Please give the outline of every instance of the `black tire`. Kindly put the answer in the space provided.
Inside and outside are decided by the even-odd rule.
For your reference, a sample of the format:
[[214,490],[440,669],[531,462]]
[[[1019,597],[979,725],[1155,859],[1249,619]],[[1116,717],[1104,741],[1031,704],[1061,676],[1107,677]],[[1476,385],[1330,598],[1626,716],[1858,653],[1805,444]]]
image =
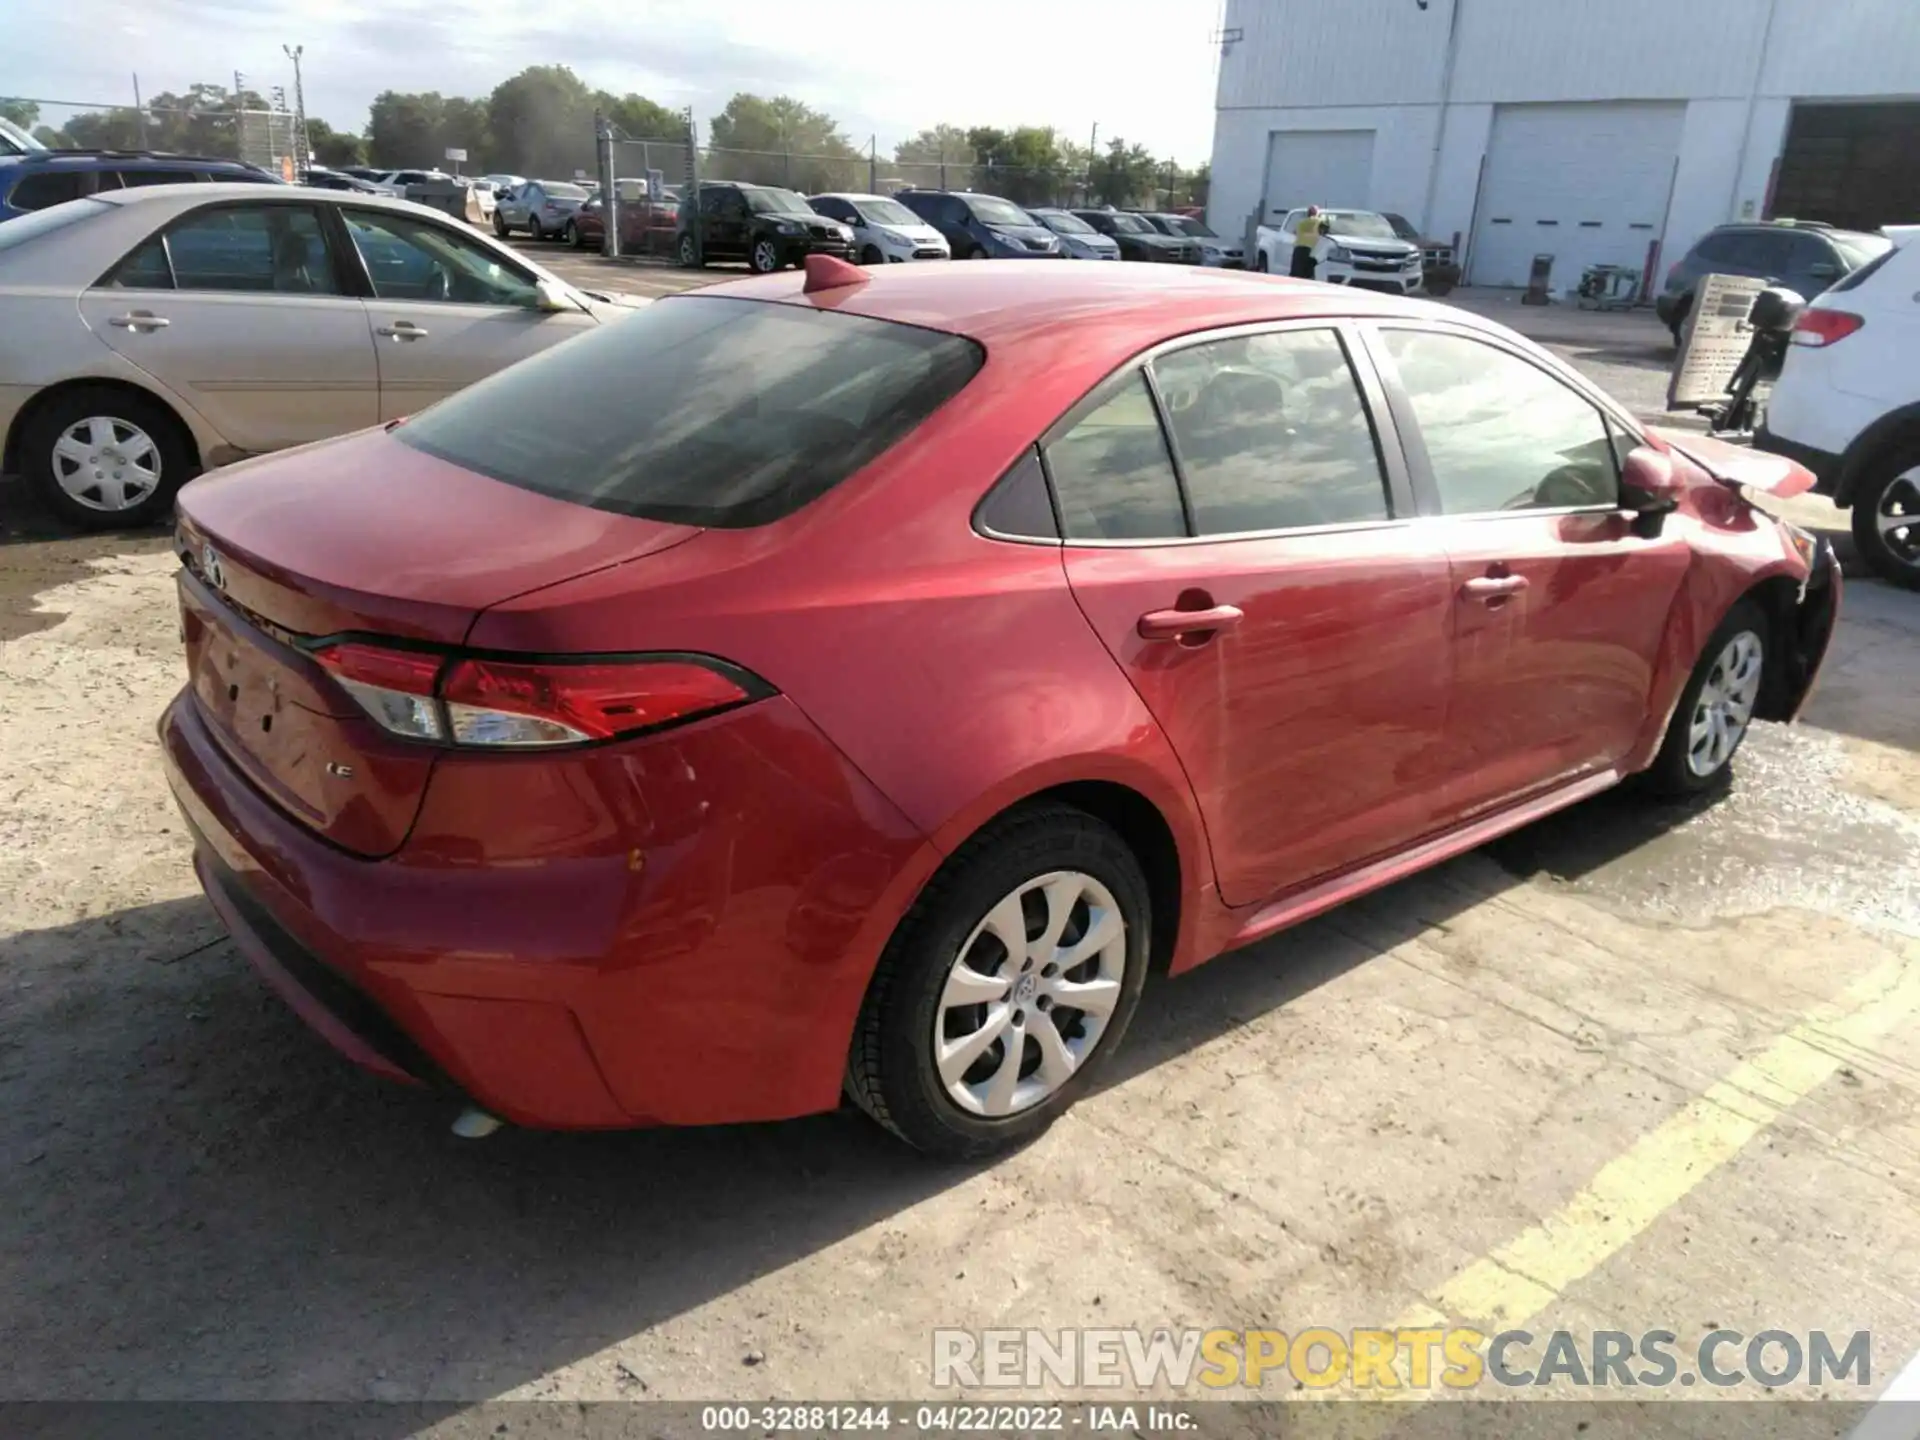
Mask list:
[[1676,350],[1683,344],[1685,325],[1691,307],[1690,300],[1681,305],[1674,313],[1668,325]]
[[560,237],[561,241],[577,251],[585,248],[579,229],[574,220],[570,219],[563,225]]
[[860,263],[869,266],[880,266],[886,264],[886,258],[881,250],[877,246],[869,244],[863,251],[860,258]]
[[[941,867],[896,929],[870,984],[850,1051],[846,1087],[850,1096],[870,1117],[923,1153],[950,1160],[974,1158],[1022,1144],[1041,1133],[1079,1097],[1122,1042],[1146,978],[1152,921],[1149,889],[1139,862],[1120,836],[1096,817],[1060,803],[1036,803],[1011,812],[975,835]],[[1107,887],[1126,926],[1125,967],[1115,1008],[1091,1052],[1050,1096],[1025,1109],[996,1120],[968,1113],[946,1093],[935,1067],[933,1035],[943,992],[962,948],[990,910],[1026,881],[1056,870],[1078,870]]]
[[985,260],[989,258],[984,248],[978,245],[974,245],[969,247],[961,258],[969,260]]
[[1741,729],[1730,750],[1709,773],[1700,773],[1689,763],[1690,731],[1701,693],[1727,646],[1744,631],[1757,637],[1761,647],[1761,666],[1756,703],[1767,695],[1767,668],[1772,662],[1770,627],[1764,609],[1750,597],[1738,602],[1707,641],[1673,711],[1661,749],[1645,774],[1646,783],[1656,793],[1673,798],[1693,797],[1726,782],[1733,760],[1751,727],[1751,721]]
[[510,236],[510,228],[497,208],[493,218],[493,227],[497,237],[504,240]]
[[1272,274],[1269,254],[1264,250],[1259,253],[1259,269],[1262,274]]
[[[1857,549],[1873,572],[1888,583],[1911,590],[1920,589],[1920,474],[1920,438],[1893,447],[1869,465],[1854,491],[1851,514],[1852,531]],[[1883,506],[1892,514],[1914,517],[1903,544],[1890,533],[1880,530]]]
[[[143,527],[163,521],[171,511],[175,493],[199,468],[191,435],[175,414],[160,401],[124,388],[86,386],[67,390],[37,410],[24,428],[20,452],[25,478],[48,510],[75,528],[97,531]],[[91,417],[109,418],[137,428],[151,439],[159,460],[157,482],[147,496],[125,509],[103,510],[81,502],[62,488],[56,468],[55,448],[68,428]]]
[[677,246],[677,257],[679,265],[683,268],[701,268],[703,264],[695,238],[691,233],[682,233]]
[[768,239],[762,239],[754,242],[750,247],[748,261],[750,270],[761,275],[776,273],[784,267],[784,262],[776,242]]
[[530,215],[527,228],[529,239],[535,242],[542,241],[547,238],[543,231],[537,216]]

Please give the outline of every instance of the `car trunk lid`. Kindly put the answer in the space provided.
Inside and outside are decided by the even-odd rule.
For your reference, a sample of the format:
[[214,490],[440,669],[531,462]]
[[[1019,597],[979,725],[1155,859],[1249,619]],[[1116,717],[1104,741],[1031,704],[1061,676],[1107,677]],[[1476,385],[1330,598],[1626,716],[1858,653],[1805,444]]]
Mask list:
[[398,849],[413,821],[439,750],[383,732],[321,662],[329,640],[351,635],[428,650],[457,648],[485,607],[534,589],[668,549],[700,533],[697,528],[616,515],[487,479],[372,431],[275,457],[268,475],[244,466],[196,480],[179,498],[180,610],[192,691],[218,742],[239,770],[286,813],[352,853],[376,857]]

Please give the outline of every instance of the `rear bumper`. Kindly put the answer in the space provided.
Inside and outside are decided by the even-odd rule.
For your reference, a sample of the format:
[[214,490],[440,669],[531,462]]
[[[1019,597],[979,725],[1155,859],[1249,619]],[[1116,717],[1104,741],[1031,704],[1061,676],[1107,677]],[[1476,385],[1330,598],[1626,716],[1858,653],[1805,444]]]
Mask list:
[[781,697],[650,739],[524,764],[528,756],[442,759],[406,845],[388,860],[354,858],[287,817],[233,768],[185,692],[170,705],[159,726],[166,776],[196,841],[196,866],[211,901],[256,969],[309,1025],[354,1063],[390,1078],[444,1087],[519,1125],[568,1129],[788,1118],[836,1106],[854,1020],[880,947],[938,859],[937,852]]

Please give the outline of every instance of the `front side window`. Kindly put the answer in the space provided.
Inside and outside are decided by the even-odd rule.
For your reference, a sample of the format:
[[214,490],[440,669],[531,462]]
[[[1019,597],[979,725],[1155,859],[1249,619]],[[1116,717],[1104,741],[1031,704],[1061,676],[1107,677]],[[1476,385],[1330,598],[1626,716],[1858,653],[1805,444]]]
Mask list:
[[392,213],[344,209],[340,212],[369,276],[376,296],[381,300],[472,304],[536,308],[540,300],[534,279],[507,264],[479,242],[430,222]]
[[1198,535],[1216,535],[1387,520],[1389,515],[1385,484],[1372,427],[1338,333],[1330,328],[1242,336],[1182,349],[1154,361]]
[[1141,540],[1183,537],[1188,533],[1178,483],[1159,419],[1143,372],[1135,371],[1106,399],[1047,447],[1045,454],[1067,540]]
[[1536,365],[1475,339],[1436,332],[1389,329],[1381,333],[1423,436],[1443,513],[1455,514],[1610,505],[1618,503],[1618,477],[1607,424],[1596,406]]
[[393,433],[401,442],[497,480],[598,509],[680,524],[737,528],[776,521],[839,484],[906,437],[978,372],[984,354],[964,337],[870,318],[772,303],[693,295],[672,297],[511,367],[425,410]]
[[317,213],[302,206],[236,205],[201,211],[181,219],[165,232],[175,287],[184,290],[290,294],[339,294],[335,273]]

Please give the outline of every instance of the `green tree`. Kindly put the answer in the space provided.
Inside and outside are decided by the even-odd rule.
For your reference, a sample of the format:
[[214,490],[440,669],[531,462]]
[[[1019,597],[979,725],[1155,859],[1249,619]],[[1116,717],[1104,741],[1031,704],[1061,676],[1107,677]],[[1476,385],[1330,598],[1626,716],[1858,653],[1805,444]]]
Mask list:
[[390,168],[426,168],[439,165],[441,158],[440,138],[446,101],[437,92],[407,93],[390,91],[378,93],[371,105],[367,134],[366,152],[372,165]]
[[452,96],[443,102],[437,137],[436,165],[444,163],[446,149],[453,148],[465,150],[469,160],[462,168],[468,172],[478,168],[491,150],[489,105],[487,101]]
[[1062,198],[1068,181],[1059,138],[1051,127],[1022,126],[1010,131],[989,127],[975,127],[966,133],[975,157],[974,183],[977,188],[1026,205],[1050,204]]
[[365,142],[361,136],[335,131],[322,119],[310,117],[307,121],[308,150],[314,163],[330,168],[338,168],[365,163]]
[[789,96],[762,97],[739,92],[711,122],[708,167],[710,177],[786,186],[805,193],[865,186],[867,157],[857,150],[830,117]]
[[974,151],[965,128],[945,123],[919,131],[913,138],[895,144],[894,159],[901,179],[920,188],[971,188]]
[[0,119],[5,119],[24,130],[32,131],[38,121],[40,112],[38,105],[28,100],[8,98],[0,98]]
[[596,168],[593,116],[597,98],[570,68],[563,66],[531,66],[497,86],[486,102],[493,169],[531,176],[564,179],[580,168],[592,173]]
[[684,141],[686,134],[686,118],[681,112],[670,109],[634,92],[617,98],[607,92],[596,92],[596,103],[622,139]]
[[1095,162],[1093,177],[1093,197],[1096,203],[1120,208],[1152,203],[1162,169],[1147,148],[1137,144],[1130,146],[1117,137],[1108,142],[1106,154]]

